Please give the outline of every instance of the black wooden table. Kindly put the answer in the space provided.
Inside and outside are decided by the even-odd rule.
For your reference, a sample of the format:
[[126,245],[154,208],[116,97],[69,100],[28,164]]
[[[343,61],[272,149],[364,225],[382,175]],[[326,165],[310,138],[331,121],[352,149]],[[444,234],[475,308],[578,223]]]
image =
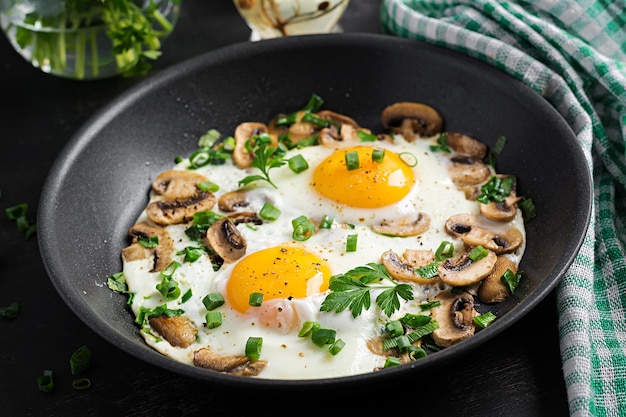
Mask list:
[[[360,387],[354,392],[253,392],[217,386],[175,375],[129,355],[92,331],[66,306],[51,284],[41,261],[36,238],[27,239],[4,214],[6,208],[22,203],[29,204],[28,216],[34,219],[42,186],[54,159],[75,131],[102,106],[143,78],[117,78],[91,82],[66,80],[43,73],[23,60],[2,36],[0,43],[0,239],[0,307],[17,301],[21,308],[19,316],[12,320],[0,317],[0,416],[123,416],[274,416],[318,413],[337,416],[382,413],[386,415],[527,416],[551,416],[569,415],[560,359],[555,295],[551,294],[524,318],[473,353],[432,371],[431,375],[393,385]],[[247,41],[250,32],[235,10],[231,0],[185,0],[175,33],[164,43],[164,55],[156,62],[151,75],[192,56],[234,43]],[[379,0],[353,0],[341,22],[345,32],[381,32],[378,21]],[[93,360],[89,373],[93,385],[86,391],[76,391],[71,386],[69,356],[83,344],[91,349]],[[56,372],[56,390],[52,393],[39,392],[36,381],[46,368]]]

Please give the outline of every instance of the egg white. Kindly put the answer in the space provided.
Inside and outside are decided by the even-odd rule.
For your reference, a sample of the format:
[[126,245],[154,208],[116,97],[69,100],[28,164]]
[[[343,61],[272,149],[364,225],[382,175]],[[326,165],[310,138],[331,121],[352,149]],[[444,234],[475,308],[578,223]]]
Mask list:
[[[238,228],[247,241],[247,254],[266,248],[293,241],[291,220],[301,215],[318,220],[325,214],[334,218],[333,228],[319,230],[307,241],[297,243],[328,262],[333,276],[370,262],[379,263],[382,252],[392,250],[401,255],[407,249],[436,249],[442,241],[452,241],[460,248],[462,243],[451,238],[444,230],[445,221],[456,213],[479,213],[478,203],[465,199],[465,194],[454,186],[447,173],[450,162],[447,156],[428,149],[435,141],[424,139],[409,143],[397,136],[393,144],[380,142],[374,144],[398,153],[409,152],[419,161],[413,169],[417,183],[408,195],[399,202],[379,209],[362,209],[343,206],[320,195],[311,187],[313,169],[335,150],[318,146],[289,151],[285,159],[299,153],[308,161],[309,169],[297,175],[286,166],[270,170],[270,176],[277,188],[261,181],[254,184],[249,194],[250,206],[244,210],[258,212],[267,200],[282,211],[278,220],[251,227],[241,224]],[[174,275],[183,293],[192,288],[193,296],[183,304],[179,300],[167,302],[169,308],[182,308],[199,331],[196,343],[187,348],[177,348],[152,334],[142,333],[147,343],[158,351],[178,361],[192,363],[194,350],[208,346],[217,353],[243,355],[246,341],[250,336],[263,337],[261,357],[269,363],[258,377],[277,379],[311,379],[344,376],[370,372],[384,364],[385,358],[370,351],[366,344],[369,339],[380,336],[383,323],[387,320],[375,305],[354,319],[348,310],[341,313],[320,313],[319,309],[326,293],[288,302],[290,307],[296,309],[301,322],[308,320],[319,321],[323,327],[334,329],[346,345],[336,356],[313,344],[310,339],[297,337],[297,331],[289,332],[261,325],[253,314],[242,314],[226,304],[217,310],[223,313],[223,325],[214,329],[204,327],[206,309],[202,303],[204,295],[217,291],[225,295],[229,276],[237,263],[225,264],[216,272],[207,255],[193,263],[182,262]],[[154,287],[162,280],[159,273],[150,272],[152,259],[124,262],[124,273],[130,292],[135,294],[131,307],[136,315],[141,307],[152,308],[167,303]],[[415,215],[425,211],[431,218],[431,226],[424,234],[412,237],[390,237],[373,232],[370,227],[384,219],[390,220]],[[239,188],[238,183],[244,176],[259,173],[254,167],[243,171],[228,161],[225,165],[204,167],[196,170],[221,187],[215,197]],[[402,312],[436,294],[440,289],[411,283],[415,300],[402,307]],[[167,226],[177,251],[196,244],[183,233],[187,225]],[[349,234],[358,234],[357,251],[346,252],[346,241]],[[524,233],[522,217],[520,213],[510,224]],[[524,247],[509,256],[518,263],[523,253]],[[189,161],[183,160],[174,169],[186,169]],[[144,211],[136,221],[146,220]]]

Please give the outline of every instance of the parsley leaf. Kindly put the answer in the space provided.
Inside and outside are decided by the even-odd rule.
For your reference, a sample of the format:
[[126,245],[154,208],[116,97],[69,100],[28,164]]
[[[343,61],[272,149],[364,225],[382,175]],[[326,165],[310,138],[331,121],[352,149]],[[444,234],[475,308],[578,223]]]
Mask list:
[[268,146],[271,140],[267,134],[263,135],[251,138],[248,143],[251,152],[254,153],[255,157],[251,165],[261,171],[262,175],[251,175],[246,177],[239,181],[239,186],[243,186],[256,181],[266,181],[275,188],[278,188],[271,180],[269,176],[270,169],[280,167],[288,162],[284,159],[284,152],[277,152],[278,148]]
[[331,292],[323,301],[319,311],[334,312],[338,313],[348,308],[351,312],[353,317],[358,317],[364,310],[368,310],[371,305],[371,289],[378,289],[382,290],[376,298],[376,303],[388,317],[400,308],[400,298],[410,301],[413,297],[412,288],[407,284],[398,284],[391,278],[383,265],[369,262],[366,266],[359,266],[345,273],[331,277],[329,283],[329,288]]

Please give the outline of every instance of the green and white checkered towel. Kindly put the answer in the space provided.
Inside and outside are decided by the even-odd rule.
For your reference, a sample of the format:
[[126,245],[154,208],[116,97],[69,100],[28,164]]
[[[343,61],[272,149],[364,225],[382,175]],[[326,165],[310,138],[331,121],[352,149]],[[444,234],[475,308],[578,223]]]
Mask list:
[[380,15],[382,26],[386,33],[439,45],[462,52],[492,64],[521,80],[547,99],[562,115],[576,134],[593,174],[594,188],[593,214],[589,230],[579,254],[557,288],[561,356],[571,416],[626,416],[626,80],[626,2],[622,0],[548,0],[526,1],[476,0],[382,0]]

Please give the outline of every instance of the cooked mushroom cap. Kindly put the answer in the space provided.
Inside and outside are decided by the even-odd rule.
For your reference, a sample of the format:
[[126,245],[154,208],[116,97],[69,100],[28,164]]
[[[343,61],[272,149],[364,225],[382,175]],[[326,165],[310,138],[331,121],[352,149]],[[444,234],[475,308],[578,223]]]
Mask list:
[[166,225],[184,223],[192,220],[194,213],[201,211],[207,211],[214,207],[216,200],[215,196],[211,193],[207,192],[199,192],[194,195],[186,198],[166,199],[155,201],[149,204],[146,209],[146,213],[150,220],[159,225]]
[[456,152],[460,154],[465,155],[481,160],[485,157],[487,150],[487,145],[466,135],[456,132],[447,132],[446,134],[448,146]]
[[483,280],[478,289],[477,295],[480,301],[484,303],[496,303],[504,301],[510,294],[508,286],[503,283],[501,278],[507,270],[512,270],[510,271],[517,274],[517,265],[511,260],[503,256],[498,256],[496,263],[491,273]]
[[243,208],[248,207],[250,203],[247,197],[247,191],[239,189],[237,190],[228,192],[222,195],[218,200],[218,208],[225,212],[231,212],[235,211],[239,208]]
[[463,189],[469,187],[485,183],[491,177],[492,173],[488,166],[481,160],[473,157],[462,155],[456,155],[450,158],[451,164],[448,168],[448,173],[451,179],[457,188]]
[[430,217],[428,214],[419,212],[416,218],[411,218],[407,217],[395,220],[384,220],[380,223],[372,226],[372,230],[377,233],[393,236],[415,236],[425,232],[430,226]]
[[454,258],[450,258],[441,263],[438,268],[438,274],[442,281],[452,286],[458,287],[462,287],[474,284],[479,282],[489,275],[489,273],[493,270],[497,257],[493,252],[489,251],[486,256],[476,261],[472,261],[469,257],[470,248],[459,256]]
[[267,361],[262,360],[252,361],[247,356],[237,355],[220,355],[211,351],[210,349],[205,347],[195,351],[193,361],[194,365],[205,368],[240,376],[257,376],[267,365]]
[[171,317],[165,316],[159,316],[157,317],[153,317],[148,320],[151,327],[174,347],[179,347],[186,348],[195,342],[198,330],[192,323],[188,317],[184,316],[175,316]]
[[[140,222],[132,226],[129,230],[128,234],[132,239],[132,244],[122,250],[123,259],[128,262],[141,259],[145,259],[150,256],[154,256],[153,266],[152,271],[160,271],[166,268],[171,262],[174,249],[173,242],[165,228],[144,222]],[[138,242],[140,238],[151,238],[149,237],[158,237],[158,246],[154,248],[146,248]]]
[[406,140],[411,141],[421,137],[430,137],[442,131],[443,123],[443,119],[439,112],[432,107],[421,103],[407,102],[399,102],[388,106],[383,111],[381,117],[382,126],[397,134],[402,134]]
[[472,319],[478,314],[474,308],[473,296],[466,292],[457,294],[447,291],[439,294],[435,297],[434,301],[439,301],[440,305],[431,309],[432,318],[438,322],[439,328],[432,333],[432,338],[437,345],[443,347],[448,347],[453,345],[474,335],[475,331],[475,326]]
[[217,221],[207,229],[206,238],[208,243],[215,252],[227,263],[233,262],[239,259],[245,255],[247,247],[247,243],[245,239],[241,234],[232,220],[226,217]]
[[166,199],[187,198],[192,196],[199,192],[197,185],[208,180],[205,176],[195,172],[179,170],[166,170],[158,175],[154,180],[152,184],[152,189],[156,194],[161,195]]
[[434,256],[432,250],[425,250],[421,251],[415,250],[406,250],[404,257],[402,257],[390,250],[383,253],[381,257],[381,262],[385,267],[390,275],[397,280],[407,280],[426,285],[438,282],[437,277],[429,278],[423,278],[417,274],[417,269],[430,263],[434,262]]
[[469,214],[458,214],[449,218],[446,222],[445,227],[447,232],[451,235],[459,238],[469,247],[481,246],[497,254],[511,253],[517,249],[523,243],[523,235],[517,228],[489,220],[479,215]]
[[233,151],[233,160],[238,167],[243,168],[249,167],[254,159],[254,155],[249,152],[246,148],[246,144],[247,140],[253,137],[258,136],[264,133],[268,133],[268,128],[266,124],[257,122],[244,122],[237,126],[234,133],[235,143],[235,147]]
[[[514,185],[510,195],[506,197],[504,201],[499,203],[497,202],[492,202],[488,204],[479,203],[480,210],[482,215],[491,220],[502,222],[507,222],[515,218],[517,205],[517,203],[522,199],[516,195],[516,186],[514,182]],[[498,174],[497,177],[503,178],[508,177],[507,175]]]

